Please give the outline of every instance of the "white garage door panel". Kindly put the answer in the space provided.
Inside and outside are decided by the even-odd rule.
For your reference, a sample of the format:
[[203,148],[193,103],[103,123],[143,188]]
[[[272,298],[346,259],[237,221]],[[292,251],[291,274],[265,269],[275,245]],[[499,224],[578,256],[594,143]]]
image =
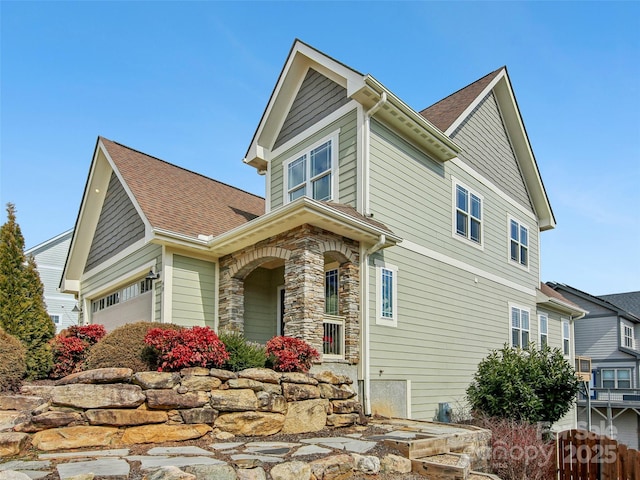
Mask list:
[[97,324],[103,324],[108,332],[124,324],[152,320],[152,290],[136,297],[121,304],[114,305],[99,312],[94,313],[92,317],[92,323]]

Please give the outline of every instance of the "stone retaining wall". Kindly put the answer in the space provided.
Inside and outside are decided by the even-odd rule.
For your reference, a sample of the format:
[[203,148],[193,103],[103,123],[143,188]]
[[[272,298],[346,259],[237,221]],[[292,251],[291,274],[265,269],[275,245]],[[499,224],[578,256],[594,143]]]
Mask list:
[[[0,395],[0,411],[16,411],[12,431],[26,434],[15,440],[18,450],[24,447],[29,433],[32,445],[41,450],[189,440],[199,438],[210,432],[222,439],[235,435],[262,436],[280,433],[304,433],[318,431],[328,426],[338,427],[367,422],[349,377],[327,372],[313,374],[281,373],[262,368],[249,369],[236,373],[222,369],[187,368],[179,372],[138,372],[123,368],[110,368],[85,371],[65,377],[52,386],[23,386],[22,395]],[[8,451],[6,455],[19,453]]]

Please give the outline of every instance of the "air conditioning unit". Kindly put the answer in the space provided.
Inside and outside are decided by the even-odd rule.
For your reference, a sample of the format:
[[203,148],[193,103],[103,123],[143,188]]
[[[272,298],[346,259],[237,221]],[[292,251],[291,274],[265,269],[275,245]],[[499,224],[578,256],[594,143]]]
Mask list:
[[575,356],[575,369],[577,377],[582,381],[586,382],[590,382],[591,378],[591,358],[589,357]]

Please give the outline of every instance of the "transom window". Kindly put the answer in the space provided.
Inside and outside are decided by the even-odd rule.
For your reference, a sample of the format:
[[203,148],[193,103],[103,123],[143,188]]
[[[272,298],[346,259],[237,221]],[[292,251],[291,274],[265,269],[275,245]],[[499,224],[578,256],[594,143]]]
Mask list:
[[601,369],[602,388],[610,388],[631,389],[631,369],[627,368],[622,369]]
[[510,221],[510,260],[522,266],[527,267],[529,260],[528,250],[529,248],[529,232],[528,227],[512,219]]
[[482,233],[482,198],[460,184],[456,184],[455,189],[455,202],[456,206],[455,219],[455,230],[456,234],[481,245]]
[[151,290],[152,286],[153,280],[149,279],[143,279],[143,280],[133,283],[117,291],[92,301],[92,313],[95,313],[110,307],[127,301]]
[[335,199],[334,185],[335,169],[335,151],[338,136],[335,134],[330,138],[322,141],[306,151],[301,152],[284,165],[286,178],[286,202],[290,202],[303,196],[323,201]]
[[538,316],[539,322],[539,338],[540,348],[542,349],[548,345],[548,318],[546,314],[541,314]]
[[530,337],[530,326],[529,311],[521,308],[512,306],[511,309],[511,342],[513,347],[527,348]]
[[622,334],[623,332],[623,346],[629,348],[633,349],[634,347],[634,333],[633,328],[627,325],[623,325]]

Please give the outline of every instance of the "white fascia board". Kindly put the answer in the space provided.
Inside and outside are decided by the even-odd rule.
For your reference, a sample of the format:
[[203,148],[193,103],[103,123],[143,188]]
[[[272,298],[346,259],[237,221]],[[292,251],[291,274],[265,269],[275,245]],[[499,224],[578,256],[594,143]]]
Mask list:
[[334,227],[342,227],[354,236],[356,240],[375,242],[383,235],[385,236],[385,246],[390,246],[402,241],[400,237],[349,215],[345,214],[307,197],[302,197],[296,200],[221,235],[212,240],[208,246],[211,252],[219,257],[253,244],[261,240],[304,224],[311,224],[326,228],[330,230]]
[[457,144],[445,133],[441,131],[424,117],[414,110],[373,77],[368,74],[365,78],[365,85],[373,90],[378,96],[385,92],[387,96],[387,103],[379,109],[377,115],[380,116],[385,111],[393,107],[398,111],[399,115],[393,112],[384,118],[393,119],[395,123],[401,131],[405,131],[409,133],[411,138],[415,138],[416,134],[425,133],[427,138],[425,145],[439,160],[444,161],[454,158],[462,151],[462,147]]
[[547,296],[539,290],[537,290],[537,294],[536,303],[541,306],[569,315],[575,320],[583,318],[589,312],[579,307],[572,305],[554,297]]

